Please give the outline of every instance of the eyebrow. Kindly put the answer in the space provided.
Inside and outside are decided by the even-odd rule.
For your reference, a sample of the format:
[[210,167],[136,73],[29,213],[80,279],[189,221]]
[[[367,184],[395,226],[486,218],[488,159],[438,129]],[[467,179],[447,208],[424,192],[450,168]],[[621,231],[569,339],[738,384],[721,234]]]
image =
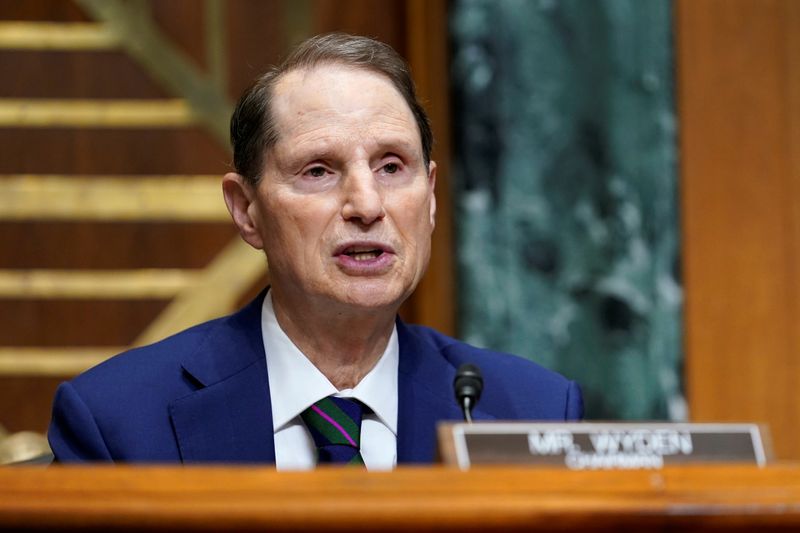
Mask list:
[[302,167],[314,161],[327,161],[331,159],[335,159],[336,150],[326,146],[325,148],[318,150],[311,148],[290,156],[284,161],[284,164],[279,165],[281,169],[293,173],[302,170]]
[[419,143],[411,142],[407,139],[397,138],[391,138],[387,140],[380,140],[377,144],[379,151],[383,150],[384,151],[391,152],[399,148],[400,149],[405,152],[414,152],[418,150],[421,154],[422,149],[421,140]]
[[[280,165],[281,169],[293,172],[299,171],[300,167],[314,161],[325,161],[338,159],[340,152],[340,148],[346,141],[333,142],[335,143],[326,142],[319,146],[309,146],[305,149],[301,148],[300,151],[287,157],[284,164]],[[421,141],[417,143],[405,138],[395,136],[382,139],[375,139],[376,150],[382,156],[388,153],[403,155],[407,158],[422,158],[422,150]]]

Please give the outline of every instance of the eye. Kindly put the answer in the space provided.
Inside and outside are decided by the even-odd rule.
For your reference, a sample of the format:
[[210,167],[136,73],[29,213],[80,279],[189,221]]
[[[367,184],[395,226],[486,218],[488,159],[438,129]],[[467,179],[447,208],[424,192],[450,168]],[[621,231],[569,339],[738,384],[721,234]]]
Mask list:
[[307,170],[306,173],[312,177],[316,178],[320,178],[325,176],[326,172],[325,168],[321,166],[316,166]]
[[399,165],[396,163],[392,162],[385,165],[384,164],[383,170],[388,174],[393,174],[399,171],[400,169]]

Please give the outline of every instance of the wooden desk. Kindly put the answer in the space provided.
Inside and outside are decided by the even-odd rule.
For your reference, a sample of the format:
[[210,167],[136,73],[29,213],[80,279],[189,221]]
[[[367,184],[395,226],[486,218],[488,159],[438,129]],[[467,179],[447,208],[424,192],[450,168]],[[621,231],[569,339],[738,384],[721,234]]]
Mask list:
[[685,467],[654,471],[576,472],[537,469],[485,468],[464,472],[443,468],[405,468],[392,473],[370,473],[347,469],[330,469],[304,473],[279,473],[265,467],[11,467],[0,469],[0,528],[120,528],[162,530],[248,530],[281,529],[327,531],[456,529],[461,530],[649,530],[654,529],[762,531],[766,529],[800,530],[800,465],[791,464],[759,469],[752,467]]

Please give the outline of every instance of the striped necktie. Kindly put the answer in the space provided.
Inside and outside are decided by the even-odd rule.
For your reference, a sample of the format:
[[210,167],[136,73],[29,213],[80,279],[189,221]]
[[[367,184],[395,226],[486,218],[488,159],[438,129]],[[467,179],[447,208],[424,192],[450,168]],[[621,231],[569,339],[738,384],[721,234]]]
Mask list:
[[313,438],[318,451],[318,464],[336,464],[365,465],[360,450],[361,423],[364,405],[356,400],[330,396],[319,401],[304,411],[301,415]]

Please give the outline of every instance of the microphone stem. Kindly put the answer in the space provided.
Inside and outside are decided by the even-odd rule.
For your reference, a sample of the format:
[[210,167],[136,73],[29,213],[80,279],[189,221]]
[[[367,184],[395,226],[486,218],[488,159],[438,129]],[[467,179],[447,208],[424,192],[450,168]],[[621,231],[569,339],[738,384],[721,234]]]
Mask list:
[[472,402],[470,397],[466,396],[463,400],[463,406],[464,416],[467,423],[472,424],[471,409],[472,408],[471,404]]

